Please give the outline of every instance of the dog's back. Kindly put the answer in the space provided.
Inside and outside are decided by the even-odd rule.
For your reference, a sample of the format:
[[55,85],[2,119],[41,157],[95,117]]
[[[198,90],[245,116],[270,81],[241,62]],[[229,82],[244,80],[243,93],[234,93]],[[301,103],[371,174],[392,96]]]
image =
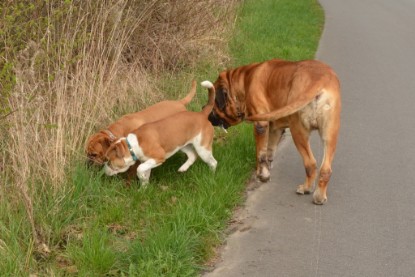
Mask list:
[[207,118],[212,109],[214,104],[215,92],[213,84],[208,81],[202,82],[202,86],[209,88],[209,95],[208,104],[203,107],[202,111],[198,112],[186,111],[180,112],[157,121],[145,124],[132,133],[136,134],[139,142],[144,148],[149,149],[151,144],[157,143],[167,152],[174,151],[175,148],[182,146],[186,144],[199,135],[200,135],[202,140],[200,144],[209,148],[210,150],[214,132],[213,127]]
[[162,101],[151,106],[143,110],[134,113],[128,114],[123,116],[115,122],[108,126],[109,130],[114,133],[115,136],[119,137],[123,137],[128,135],[132,131],[147,123],[156,121],[164,118],[169,117],[179,112],[186,111],[186,106],[191,100],[194,96],[196,92],[196,81],[192,81],[192,86],[189,92],[183,99],[177,100],[168,100]]
[[[141,147],[148,149],[152,148],[151,144],[158,144],[158,146],[163,148],[166,153],[174,151],[178,147],[188,144],[193,139],[199,135],[203,138],[213,136],[213,127],[204,113],[198,112],[184,111],[167,118],[154,122],[145,124],[133,132],[136,135]],[[200,144],[207,146],[210,140],[205,141],[207,142]]]
[[102,165],[105,161],[104,155],[110,144],[120,137],[124,137],[134,130],[146,123],[155,121],[175,114],[179,112],[186,111],[186,106],[193,98],[196,92],[196,81],[193,81],[191,89],[185,97],[179,100],[168,100],[157,103],[141,111],[125,115],[113,123],[109,125],[106,129],[94,134],[88,138],[85,148],[86,153],[89,161],[98,165]]

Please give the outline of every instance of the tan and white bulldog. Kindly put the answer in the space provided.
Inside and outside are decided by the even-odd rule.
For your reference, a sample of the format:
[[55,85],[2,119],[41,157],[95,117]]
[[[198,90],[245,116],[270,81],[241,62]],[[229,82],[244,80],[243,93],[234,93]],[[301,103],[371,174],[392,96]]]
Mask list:
[[289,128],[296,146],[303,159],[306,175],[306,181],[297,187],[297,194],[309,194],[317,174],[316,161],[310,148],[309,139],[310,132],[317,129],[322,139],[324,150],[324,157],[320,169],[318,184],[313,196],[314,202],[319,205],[327,201],[326,189],[332,173],[331,166],[335,151],[340,124],[340,113],[341,109],[340,86],[336,73],[327,65],[315,60],[310,60],[294,62],[281,60],[270,60],[260,63],[252,64],[221,72],[214,85],[216,92],[215,104],[209,119],[214,126],[220,126],[224,128],[241,123],[245,120],[254,121],[254,132],[256,141],[257,175],[260,180],[264,182],[268,181],[270,177],[270,168],[279,142],[285,128]]
[[186,106],[193,98],[196,92],[196,81],[192,81],[192,86],[188,94],[183,99],[174,101],[175,100],[168,100],[157,103],[141,111],[125,115],[110,125],[105,129],[98,132],[88,138],[85,151],[89,162],[96,165],[103,165],[106,160],[105,158],[105,154],[111,144],[121,137],[125,137],[132,131],[147,123],[159,120],[179,112],[186,111]]
[[158,121],[146,124],[130,133],[127,137],[121,138],[111,145],[106,153],[106,158],[108,161],[105,165],[105,173],[110,176],[127,170],[139,160],[140,164],[137,169],[137,175],[143,185],[147,184],[149,180],[151,169],[161,165],[167,159],[180,150],[186,154],[188,159],[177,171],[184,172],[194,163],[198,155],[214,171],[218,163],[212,155],[212,146],[214,131],[212,124],[208,121],[208,116],[213,107],[215,94],[213,84],[205,80],[201,85],[209,89],[209,97],[208,104],[199,112],[183,111]]

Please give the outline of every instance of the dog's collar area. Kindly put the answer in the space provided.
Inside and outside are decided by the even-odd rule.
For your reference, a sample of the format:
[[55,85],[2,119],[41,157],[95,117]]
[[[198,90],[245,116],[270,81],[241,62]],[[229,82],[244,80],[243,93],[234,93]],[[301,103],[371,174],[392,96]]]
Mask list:
[[138,159],[135,153],[134,152],[133,148],[132,147],[127,138],[125,138],[128,148],[132,157],[134,161],[137,161]]
[[102,131],[107,134],[113,142],[114,141],[115,141],[117,137],[109,130],[107,129]]

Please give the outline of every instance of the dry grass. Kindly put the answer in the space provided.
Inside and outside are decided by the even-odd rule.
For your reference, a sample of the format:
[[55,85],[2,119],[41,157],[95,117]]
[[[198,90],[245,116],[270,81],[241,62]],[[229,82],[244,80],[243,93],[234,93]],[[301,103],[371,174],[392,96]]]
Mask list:
[[[0,114],[1,148],[0,169],[1,179],[10,185],[0,188],[1,202],[6,195],[13,195],[14,199],[24,203],[31,225],[35,242],[41,243],[42,239],[38,234],[33,211],[38,196],[47,191],[57,194],[61,191],[67,168],[83,156],[83,148],[86,137],[121,114],[138,110],[167,96],[157,89],[157,77],[161,72],[178,70],[196,66],[199,61],[208,58],[217,64],[225,58],[223,50],[226,21],[233,17],[227,17],[236,1],[218,0],[203,1],[185,0],[151,0],[57,1],[38,1],[29,9],[22,12],[35,23],[22,31],[25,35],[16,38],[17,43],[6,40],[1,64],[8,63],[13,65],[14,86],[7,95],[2,95],[2,103],[7,102],[7,114]],[[3,18],[19,3],[28,3],[23,0],[3,2]],[[4,26],[4,36],[12,37],[16,23],[12,27]]]

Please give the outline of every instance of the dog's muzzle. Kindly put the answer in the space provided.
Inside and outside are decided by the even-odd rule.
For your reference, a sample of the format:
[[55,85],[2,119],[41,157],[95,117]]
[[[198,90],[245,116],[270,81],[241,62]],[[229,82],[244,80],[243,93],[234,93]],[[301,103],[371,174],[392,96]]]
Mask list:
[[218,117],[214,111],[213,111],[209,114],[208,119],[214,127],[215,126],[220,126],[226,129],[230,126],[227,122],[222,119],[223,118]]
[[100,160],[97,160],[95,156],[91,156],[89,154],[85,162],[85,164],[88,166],[86,167],[100,166],[104,165],[104,162]]

